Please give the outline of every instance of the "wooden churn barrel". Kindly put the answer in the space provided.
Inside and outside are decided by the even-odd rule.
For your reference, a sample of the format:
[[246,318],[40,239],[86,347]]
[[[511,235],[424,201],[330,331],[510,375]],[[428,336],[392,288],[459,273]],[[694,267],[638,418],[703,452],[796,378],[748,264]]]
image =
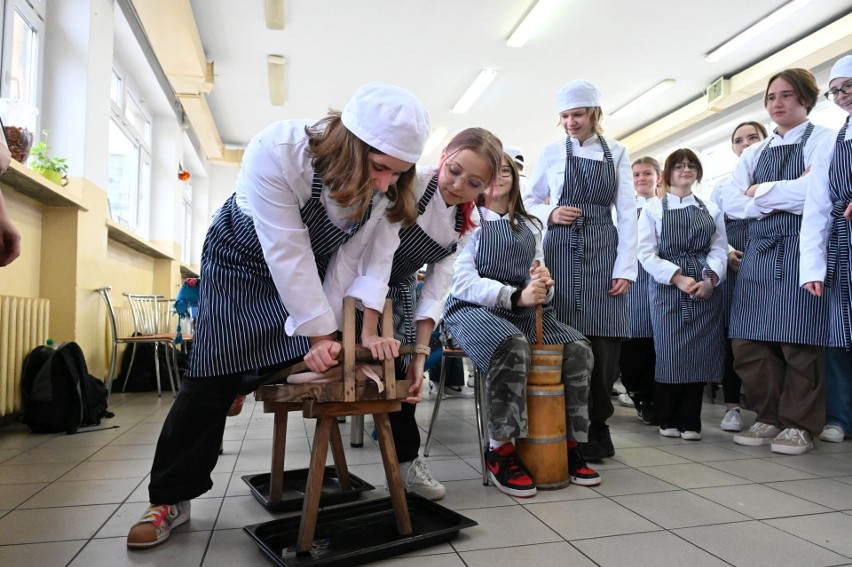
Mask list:
[[517,439],[517,448],[520,458],[532,474],[538,488],[546,490],[563,488],[569,484],[564,386],[561,380],[561,369],[564,345],[543,345],[542,308],[540,304],[536,309],[536,323],[537,341],[535,345],[531,345],[532,358],[527,387],[527,400],[529,431],[528,438]]

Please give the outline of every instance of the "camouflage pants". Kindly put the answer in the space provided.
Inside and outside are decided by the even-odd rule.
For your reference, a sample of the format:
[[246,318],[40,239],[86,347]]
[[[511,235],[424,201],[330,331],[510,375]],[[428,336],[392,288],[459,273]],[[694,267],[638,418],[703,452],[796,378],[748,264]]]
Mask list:
[[[507,337],[496,349],[485,378],[484,408],[489,436],[494,439],[523,438],[528,436],[528,422],[526,398],[527,382],[531,359],[529,342],[522,334]],[[566,421],[568,438],[580,442],[586,442],[588,438],[589,417],[588,412],[588,396],[589,380],[593,366],[593,356],[590,344],[585,340],[565,344],[562,368],[562,378],[565,389]]]

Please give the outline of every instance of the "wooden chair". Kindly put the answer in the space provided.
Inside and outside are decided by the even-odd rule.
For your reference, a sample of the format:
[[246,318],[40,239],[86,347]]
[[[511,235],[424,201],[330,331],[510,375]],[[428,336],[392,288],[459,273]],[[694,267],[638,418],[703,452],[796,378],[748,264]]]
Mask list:
[[[274,432],[269,501],[281,500],[283,489],[287,420],[288,412],[301,410],[304,417],[317,419],[297,541],[297,553],[307,553],[311,549],[316,529],[318,509],[329,446],[342,490],[350,489],[350,481],[341,437],[337,422],[338,416],[354,416],[373,415],[398,531],[402,535],[411,535],[413,530],[387,413],[401,410],[401,400],[407,397],[408,380],[395,380],[395,360],[382,361],[383,393],[374,382],[355,382],[356,362],[370,359],[369,351],[365,349],[356,352],[355,337],[355,300],[347,297],[344,301],[343,360],[343,382],[323,384],[275,384],[260,386],[255,393],[256,400],[263,402],[264,412],[274,414]],[[393,336],[391,303],[387,300],[383,315],[383,336]],[[265,381],[278,380],[305,368],[303,362],[277,373]]]

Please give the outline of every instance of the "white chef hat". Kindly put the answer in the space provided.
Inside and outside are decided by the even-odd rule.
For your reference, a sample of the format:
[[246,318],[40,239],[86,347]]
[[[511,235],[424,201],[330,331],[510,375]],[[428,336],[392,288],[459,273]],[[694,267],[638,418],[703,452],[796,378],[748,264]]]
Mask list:
[[852,55],[846,55],[835,62],[835,63],[831,69],[829,79],[829,83],[837,78],[847,78],[852,77]]
[[512,158],[518,165],[522,167],[525,165],[525,161],[524,154],[521,148],[517,146],[504,146],[504,152]]
[[359,88],[352,96],[342,112],[342,122],[346,128],[366,144],[388,155],[406,162],[414,163],[419,160],[431,131],[431,122],[428,113],[420,100],[408,91],[396,86],[371,81]]
[[558,113],[577,108],[588,107],[600,107],[601,93],[597,87],[589,81],[581,80],[574,80],[561,87],[556,96],[557,108]]

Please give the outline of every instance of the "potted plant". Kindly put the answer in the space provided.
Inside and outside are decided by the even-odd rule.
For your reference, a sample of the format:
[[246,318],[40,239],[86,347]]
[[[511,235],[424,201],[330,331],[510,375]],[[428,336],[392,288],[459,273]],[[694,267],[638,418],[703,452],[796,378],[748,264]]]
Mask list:
[[37,142],[32,148],[30,155],[30,168],[58,185],[65,185],[67,182],[67,173],[68,167],[66,158],[52,158],[47,155],[52,148],[46,144],[49,131],[45,130],[44,132],[45,140]]

